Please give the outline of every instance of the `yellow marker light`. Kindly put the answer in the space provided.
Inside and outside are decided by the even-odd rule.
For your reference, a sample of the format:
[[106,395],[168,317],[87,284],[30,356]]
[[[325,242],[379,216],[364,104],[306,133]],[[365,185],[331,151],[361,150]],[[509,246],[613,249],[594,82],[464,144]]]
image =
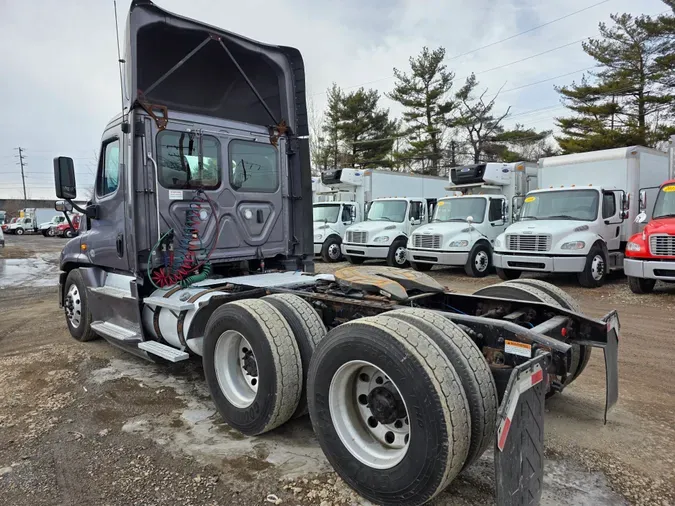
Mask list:
[[530,203],[535,201],[536,199],[536,197],[532,196],[525,198],[524,202],[526,203]]
[[521,165],[517,165],[516,168],[517,171],[523,171],[524,169],[524,165],[520,164]]
[[87,245],[83,243],[82,243],[80,247],[82,251],[86,251],[87,247]]
[[675,192],[675,185],[671,185],[663,187],[663,192]]
[[437,205],[440,206],[442,206],[446,203],[443,201],[439,201]]

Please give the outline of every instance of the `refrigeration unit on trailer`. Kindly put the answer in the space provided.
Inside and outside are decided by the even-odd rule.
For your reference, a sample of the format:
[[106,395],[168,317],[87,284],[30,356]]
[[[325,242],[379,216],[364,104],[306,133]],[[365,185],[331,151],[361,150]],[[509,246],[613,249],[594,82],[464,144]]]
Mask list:
[[516,279],[523,271],[576,273],[581,286],[596,287],[602,285],[608,272],[623,269],[625,245],[630,237],[638,231],[638,225],[634,220],[638,213],[638,197],[641,188],[658,187],[667,176],[668,164],[666,153],[645,147],[635,146],[546,158],[539,160],[539,190],[528,193],[521,208],[518,221],[510,226],[495,242],[494,264],[501,279]]
[[[390,267],[405,267],[408,263],[406,257],[406,246],[408,238],[413,231],[423,224],[428,223],[429,217],[433,212],[437,199],[447,195],[447,182],[444,178],[379,171],[373,171],[372,176],[367,179],[366,193],[367,209],[364,222],[348,227],[343,238],[342,253],[350,263],[360,264],[369,259],[385,260]],[[374,195],[389,193],[389,197],[373,198]]]
[[434,265],[463,266],[469,276],[484,277],[491,271],[494,240],[501,234],[511,221],[511,209],[515,212],[519,208],[526,192],[537,187],[537,164],[517,162],[513,163],[485,163],[451,169],[449,191],[461,192],[461,196],[439,199],[430,224],[419,227],[407,241],[407,257],[413,269],[420,271],[429,271]]
[[[127,27],[124,84],[129,94],[124,113],[111,121],[103,132],[94,195],[85,209],[73,204],[77,188],[72,158],[54,159],[57,208],[70,220],[72,208],[83,211],[81,232],[65,245],[60,260],[59,299],[71,335],[80,342],[102,337],[112,344],[153,362],[174,362],[200,356],[208,389],[218,412],[231,427],[251,437],[274,429],[292,418],[309,413],[319,445],[338,474],[363,497],[375,503],[421,505],[434,498],[489,447],[494,448],[497,503],[537,502],[543,479],[543,396],[562,391],[583,372],[593,347],[602,348],[607,360],[605,417],[618,398],[617,362],[619,321],[615,310],[598,320],[584,315],[573,298],[551,285],[528,280],[485,287],[470,296],[452,292],[424,274],[385,267],[344,268],[333,275],[312,275],[311,185],[303,60],[297,49],[264,44],[166,12],[147,0],[132,0]],[[370,211],[374,219],[384,217],[388,208],[377,203],[405,202],[404,219],[414,201],[426,209],[426,200],[404,199],[377,200]]]

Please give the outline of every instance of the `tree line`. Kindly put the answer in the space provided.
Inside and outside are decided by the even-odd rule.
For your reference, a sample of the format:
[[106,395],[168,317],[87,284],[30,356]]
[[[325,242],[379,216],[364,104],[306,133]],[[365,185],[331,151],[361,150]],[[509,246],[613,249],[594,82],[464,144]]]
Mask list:
[[445,49],[424,47],[418,55],[410,58],[408,70],[393,69],[395,81],[392,89],[384,95],[402,106],[401,118],[392,118],[389,110],[380,106],[380,92],[362,87],[354,91],[346,91],[335,83],[327,90],[327,104],[320,121],[313,125],[311,138],[312,160],[315,171],[346,167],[383,167],[432,175],[445,175],[449,167],[470,163],[493,161],[536,161],[539,157],[634,145],[661,147],[675,131],[675,0],[663,0],[669,10],[658,16],[620,14],[612,15],[610,24],[599,23],[599,36],[582,43],[583,50],[595,60],[595,67],[577,82],[555,87],[567,112],[554,120],[557,132],[536,129],[521,123],[509,129],[503,124],[510,114],[510,106],[500,110],[496,105],[501,89],[492,92],[481,86],[474,73],[456,87],[455,74],[444,65]]

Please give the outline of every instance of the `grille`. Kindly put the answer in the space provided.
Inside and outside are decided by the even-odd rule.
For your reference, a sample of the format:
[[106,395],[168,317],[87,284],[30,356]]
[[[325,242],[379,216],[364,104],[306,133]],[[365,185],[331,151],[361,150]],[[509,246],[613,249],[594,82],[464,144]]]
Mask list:
[[551,235],[507,235],[508,250],[523,251],[543,252],[549,250],[551,246]]
[[441,235],[433,235],[413,234],[413,248],[434,249],[441,249]]
[[367,232],[359,231],[347,231],[347,243],[359,243],[363,244],[367,243]]
[[675,236],[661,235],[652,235],[649,242],[651,254],[657,256],[675,256]]

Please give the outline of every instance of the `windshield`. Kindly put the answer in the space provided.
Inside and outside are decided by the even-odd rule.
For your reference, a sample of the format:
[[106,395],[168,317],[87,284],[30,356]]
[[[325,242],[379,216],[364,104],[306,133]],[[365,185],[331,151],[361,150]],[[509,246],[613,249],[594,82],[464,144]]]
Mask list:
[[671,184],[663,187],[659,193],[656,200],[653,213],[653,219],[669,217],[675,217],[675,184]]
[[316,204],[313,208],[313,222],[326,222],[333,223],[337,222],[338,217],[340,208],[340,204],[336,205],[323,205],[317,206]]
[[598,210],[599,193],[595,190],[561,190],[531,194],[526,197],[520,212],[520,220],[543,220],[547,219],[593,221],[597,218]]
[[400,223],[404,221],[407,207],[407,201],[401,200],[387,200],[385,201],[374,201],[369,209],[367,217],[367,221],[388,221]]
[[464,222],[468,216],[472,217],[474,223],[482,223],[484,219],[486,200],[483,198],[458,198],[454,199],[442,200],[438,202],[434,216],[433,222],[448,222],[455,221]]

